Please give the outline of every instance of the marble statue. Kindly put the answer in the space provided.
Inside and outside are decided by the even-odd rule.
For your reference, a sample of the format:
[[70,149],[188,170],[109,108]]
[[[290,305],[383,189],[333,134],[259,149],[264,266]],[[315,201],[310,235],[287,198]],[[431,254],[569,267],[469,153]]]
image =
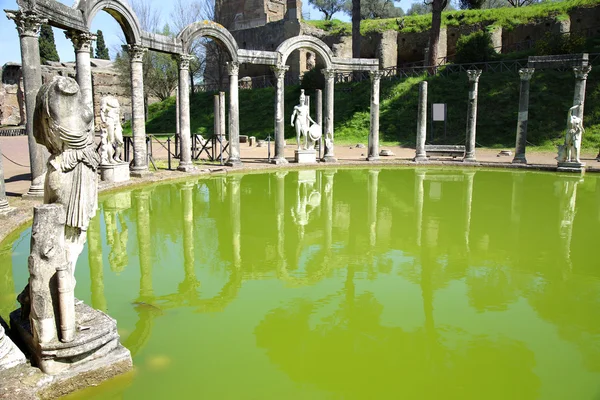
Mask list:
[[[296,131],[298,150],[306,150],[314,148],[314,144],[321,136],[321,127],[309,116],[309,108],[306,102],[306,97],[304,93],[304,89],[301,89],[301,93],[298,105],[295,106],[291,119],[291,125],[295,127]],[[302,138],[304,138],[304,144],[302,144]],[[310,124],[312,122],[312,127]]]
[[584,131],[582,118],[576,115],[576,110],[582,106],[582,102],[569,109],[567,120],[567,127],[564,145],[560,146],[559,149],[558,162],[581,163],[580,158],[580,151],[582,138]]
[[124,142],[120,116],[120,106],[118,100],[113,96],[106,96],[101,99],[100,109],[101,129],[102,136],[101,151],[102,164],[114,164],[123,162],[122,158]]
[[124,361],[123,367],[128,369],[131,365],[129,352],[120,345],[115,320],[75,299],[75,265],[84,245],[90,221],[97,211],[98,177],[97,172],[101,159],[97,152],[93,137],[93,113],[83,100],[80,88],[76,81],[70,78],[60,76],[41,86],[36,99],[33,129],[36,141],[47,148],[50,154],[47,165],[43,205],[34,207],[30,254],[28,262],[30,276],[28,284],[19,297],[21,309],[11,313],[11,323],[27,346],[32,357],[32,364],[38,367],[45,373],[53,375],[78,364],[104,359],[106,363]]

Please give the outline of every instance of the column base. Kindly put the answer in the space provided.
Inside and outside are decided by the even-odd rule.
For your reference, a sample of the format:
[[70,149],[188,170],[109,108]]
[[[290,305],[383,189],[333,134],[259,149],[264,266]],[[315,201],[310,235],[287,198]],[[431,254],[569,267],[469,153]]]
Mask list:
[[34,200],[39,199],[43,199],[44,195],[44,185],[34,185],[32,184],[29,189],[27,193],[21,196],[25,199],[30,199]]
[[196,169],[197,168],[193,165],[194,164],[190,162],[188,163],[180,163],[177,168],[178,171],[183,172],[190,172]]
[[420,163],[428,162],[429,160],[427,156],[419,155],[413,159],[413,162]]
[[527,161],[524,155],[522,156],[515,156],[512,161],[513,164],[527,164]]
[[0,218],[7,217],[8,217],[16,213],[16,208],[8,206],[8,202],[5,206],[0,205]]
[[233,167],[242,167],[243,165],[243,164],[240,159],[232,159],[230,158],[225,164],[226,166]]
[[2,318],[0,316],[0,371],[4,371],[22,364],[26,364],[26,359],[24,355],[21,351],[12,341],[5,333],[5,326],[7,326]]
[[274,164],[279,165],[283,165],[288,164],[288,163],[287,159],[286,159],[282,157],[278,158],[275,158],[271,160],[271,163]]
[[327,163],[337,163],[337,159],[332,155],[325,155],[321,160],[322,162]]
[[148,168],[149,167],[145,167],[137,168],[134,167],[130,169],[130,176],[133,177],[138,178],[142,178],[151,175],[151,173]]
[[466,163],[476,163],[477,161],[475,157],[473,156],[471,157],[467,157],[463,158],[463,160],[462,161]]
[[101,164],[99,167],[102,182],[116,183],[130,180],[130,173],[129,166],[127,162],[112,164]]
[[367,161],[378,161],[380,160],[380,156],[376,155],[377,156],[371,156],[367,157]]

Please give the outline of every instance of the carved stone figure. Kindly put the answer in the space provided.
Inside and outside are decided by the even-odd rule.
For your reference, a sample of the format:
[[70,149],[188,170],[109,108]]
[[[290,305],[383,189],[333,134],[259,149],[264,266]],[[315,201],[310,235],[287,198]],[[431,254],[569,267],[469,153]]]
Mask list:
[[581,163],[580,158],[580,152],[582,137],[584,131],[582,118],[576,115],[576,110],[583,105],[581,103],[570,108],[568,114],[566,135],[564,145],[559,146],[558,159],[559,162],[577,163]]
[[123,162],[122,158],[124,142],[123,141],[123,135],[120,118],[120,106],[117,98],[110,96],[106,96],[101,99],[100,112],[102,140],[101,151],[102,164],[114,164]]
[[[317,123],[309,116],[309,108],[306,104],[306,97],[302,88],[298,106],[294,106],[294,110],[291,119],[291,125],[295,126],[297,139],[298,150],[305,150],[314,148],[315,141],[319,139],[321,130]],[[318,128],[311,130],[310,121]],[[301,141],[302,137],[304,137],[304,146]],[[319,136],[315,138],[311,136],[317,136],[317,132]]]
[[[28,284],[18,299],[22,306],[20,310],[11,313],[11,326],[15,327],[32,356],[32,363],[48,374],[57,374],[73,365],[103,358],[106,366],[119,361],[125,370],[131,367],[130,353],[120,345],[115,321],[103,313],[75,300],[74,293],[75,284],[74,273],[76,262],[83,248],[90,221],[97,211],[97,169],[100,163],[100,157],[96,151],[92,134],[93,112],[83,103],[81,90],[75,80],[65,77],[55,77],[53,81],[42,85],[37,96],[33,128],[36,141],[46,147],[50,153],[44,191],[44,204],[34,208],[30,256],[28,262],[30,276]],[[106,375],[100,374],[99,378],[104,379],[121,371],[116,368]]]

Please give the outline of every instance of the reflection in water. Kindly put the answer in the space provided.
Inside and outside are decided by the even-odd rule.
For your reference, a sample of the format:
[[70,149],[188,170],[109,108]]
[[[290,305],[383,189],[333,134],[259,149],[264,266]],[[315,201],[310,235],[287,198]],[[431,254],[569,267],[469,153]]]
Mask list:
[[[127,394],[133,397],[147,395],[150,388],[179,386],[184,394],[197,394],[197,383],[189,376],[190,366],[205,378],[202,386],[205,396],[277,398],[297,391],[298,397],[387,398],[590,398],[600,377],[600,320],[594,317],[600,312],[600,277],[596,258],[589,256],[595,240],[589,233],[599,230],[600,184],[592,180],[552,175],[479,170],[385,169],[377,170],[336,170],[279,172],[271,174],[223,176],[135,191],[120,207],[107,201],[102,204],[108,245],[102,248],[100,217],[89,228],[89,253],[92,305],[106,310],[106,296],[111,302],[111,313],[124,309],[121,318],[137,317],[122,337],[138,365],[144,365],[146,354],[163,354],[174,360],[163,375],[145,375],[143,368]],[[10,305],[0,304],[0,313],[14,306],[11,258],[0,251],[0,293],[11,292]],[[229,379],[261,383],[235,390]],[[111,254],[109,265],[102,265],[102,252]],[[203,345],[189,346],[200,332]],[[139,293],[130,290],[139,273]],[[561,362],[558,366],[553,355],[561,353]],[[237,365],[253,365],[251,371]]]
[[12,252],[10,246],[3,246],[3,243],[0,243],[0,316],[7,320],[10,313],[14,310],[16,301],[15,286],[13,278],[13,273]]

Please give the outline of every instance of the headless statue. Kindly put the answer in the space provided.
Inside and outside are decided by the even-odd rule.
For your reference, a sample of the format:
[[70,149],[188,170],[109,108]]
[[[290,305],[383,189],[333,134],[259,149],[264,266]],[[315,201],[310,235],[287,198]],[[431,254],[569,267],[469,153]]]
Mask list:
[[575,115],[575,111],[583,105],[580,103],[570,108],[568,113],[567,122],[567,127],[564,145],[559,148],[559,155],[558,160],[561,162],[569,162],[580,163],[580,152],[582,137],[584,132],[583,121],[579,116]]

